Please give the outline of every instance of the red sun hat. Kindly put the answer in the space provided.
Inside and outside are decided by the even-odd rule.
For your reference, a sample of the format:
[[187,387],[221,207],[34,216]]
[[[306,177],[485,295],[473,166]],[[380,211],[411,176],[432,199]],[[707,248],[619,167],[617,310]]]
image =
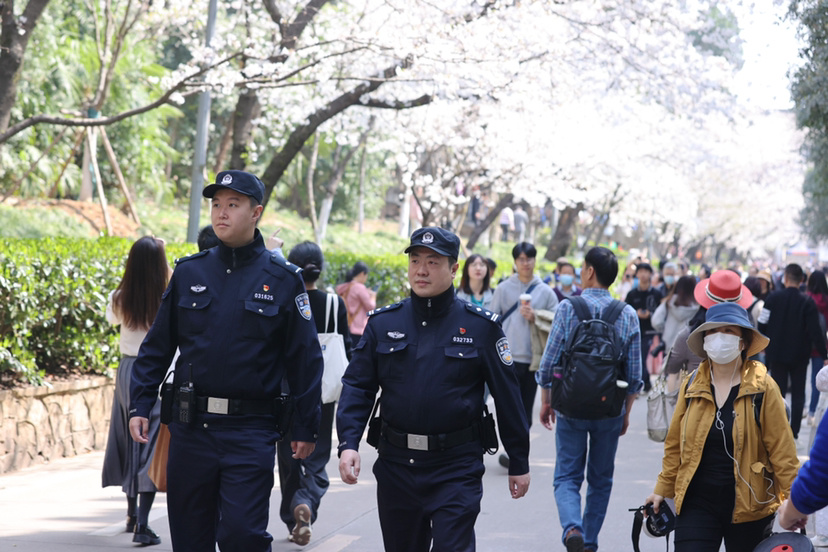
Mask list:
[[713,304],[729,302],[735,303],[745,308],[749,308],[753,301],[753,294],[742,284],[738,275],[730,270],[720,270],[715,272],[708,278],[697,283],[694,292],[694,296],[699,305],[705,308],[710,308]]

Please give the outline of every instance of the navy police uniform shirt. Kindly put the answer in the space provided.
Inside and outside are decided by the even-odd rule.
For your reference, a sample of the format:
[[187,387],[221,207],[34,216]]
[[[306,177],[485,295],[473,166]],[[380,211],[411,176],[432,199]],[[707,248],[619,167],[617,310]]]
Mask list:
[[[191,380],[198,396],[251,400],[273,399],[280,396],[283,377],[287,379],[294,400],[293,435],[297,441],[315,442],[320,416],[320,386],[323,360],[307,294],[299,274],[300,269],[268,251],[257,228],[253,243],[234,249],[222,244],[179,261],[163,298],[158,314],[141,347],[133,369],[130,396],[130,416],[147,417],[158,395],[158,389],[177,348],[181,351],[175,369],[175,388]],[[246,425],[268,423],[262,416],[197,413],[203,418],[224,425]]]
[[[440,295],[424,299],[415,295],[401,302],[372,311],[362,339],[356,347],[343,379],[343,388],[337,414],[337,426],[340,452],[345,449],[357,450],[378,390],[382,389],[380,408],[383,421],[398,432],[426,435],[435,435],[462,430],[479,421],[482,415],[484,382],[488,384],[496,404],[501,439],[510,457],[510,475],[528,474],[529,433],[508,343],[497,321],[497,315],[457,299],[453,287]],[[426,451],[397,448],[381,437],[378,453],[385,459],[411,465],[434,465],[448,462],[460,455],[483,455],[480,441],[464,444],[441,451]]]

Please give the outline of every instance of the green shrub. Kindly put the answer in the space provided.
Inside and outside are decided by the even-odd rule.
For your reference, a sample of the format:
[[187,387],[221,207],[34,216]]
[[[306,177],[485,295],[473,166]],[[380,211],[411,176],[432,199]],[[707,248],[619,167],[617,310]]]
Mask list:
[[[103,373],[118,363],[118,330],[105,320],[105,310],[109,293],[116,288],[122,276],[126,258],[134,240],[102,237],[97,239],[67,238],[14,239],[0,237],[0,354],[0,373],[4,378],[39,383],[45,374],[60,374],[77,371]],[[196,247],[192,245],[167,244],[167,252],[171,262],[175,257],[192,253]]]

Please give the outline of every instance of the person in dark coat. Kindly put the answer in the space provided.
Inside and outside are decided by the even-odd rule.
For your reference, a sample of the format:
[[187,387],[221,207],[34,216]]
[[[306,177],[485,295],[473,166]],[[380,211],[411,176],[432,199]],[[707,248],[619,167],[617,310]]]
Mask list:
[[817,307],[813,300],[800,291],[799,287],[804,280],[804,272],[798,264],[787,264],[784,273],[784,287],[771,293],[766,300],[758,321],[758,330],[770,338],[770,343],[766,351],[766,363],[783,396],[787,393],[790,381],[791,399],[791,417],[790,422],[794,437],[798,438],[805,401],[805,392],[807,372],[813,348],[824,363],[828,357],[824,335],[820,328]]

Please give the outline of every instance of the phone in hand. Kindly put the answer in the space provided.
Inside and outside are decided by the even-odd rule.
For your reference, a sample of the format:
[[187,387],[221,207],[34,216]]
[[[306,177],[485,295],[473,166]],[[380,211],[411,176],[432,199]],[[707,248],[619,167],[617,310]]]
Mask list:
[[378,283],[372,287],[372,291],[377,292],[380,287],[380,284]]

